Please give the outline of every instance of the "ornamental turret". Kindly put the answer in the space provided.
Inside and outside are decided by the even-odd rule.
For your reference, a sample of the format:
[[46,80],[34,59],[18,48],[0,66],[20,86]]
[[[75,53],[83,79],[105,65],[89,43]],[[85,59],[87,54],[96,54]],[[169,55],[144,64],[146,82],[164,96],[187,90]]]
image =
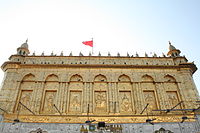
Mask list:
[[17,48],[17,54],[20,55],[26,56],[30,53],[28,47],[28,40],[27,38],[26,42],[21,45],[21,47]]
[[175,48],[171,43],[169,40],[169,50],[167,54],[169,57],[176,57],[180,56],[181,51],[180,50]]

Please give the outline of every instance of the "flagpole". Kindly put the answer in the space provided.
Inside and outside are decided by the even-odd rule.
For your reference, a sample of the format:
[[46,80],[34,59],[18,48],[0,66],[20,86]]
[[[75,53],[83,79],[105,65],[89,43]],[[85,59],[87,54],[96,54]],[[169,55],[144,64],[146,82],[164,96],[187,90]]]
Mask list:
[[94,53],[93,52],[94,42],[92,37],[93,46],[92,47],[92,56]]

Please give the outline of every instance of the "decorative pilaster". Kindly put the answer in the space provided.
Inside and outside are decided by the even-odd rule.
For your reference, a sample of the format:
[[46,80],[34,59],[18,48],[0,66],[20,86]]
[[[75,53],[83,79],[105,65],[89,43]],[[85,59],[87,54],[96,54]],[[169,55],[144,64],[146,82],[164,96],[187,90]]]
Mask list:
[[166,88],[164,87],[164,83],[160,83],[159,86],[157,83],[158,93],[158,99],[160,99],[160,109],[167,109],[169,104],[168,103],[168,98],[166,92]]
[[83,114],[87,114],[88,101],[87,100],[87,87],[89,83],[84,82],[84,83],[83,87],[84,85],[83,92],[83,97],[82,108],[82,112]]
[[65,83],[61,82],[59,84],[58,94],[57,97],[58,95],[57,100],[57,105],[56,105],[61,113],[63,113],[63,109],[64,105],[63,107],[64,103],[64,97],[65,87]]
[[146,105],[145,104],[143,93],[142,86],[141,88],[141,83],[137,83],[137,87],[136,87],[138,90],[138,94],[137,92],[138,98],[138,106],[139,104],[138,110],[139,112],[137,113],[140,113]]
[[69,91],[68,86],[69,88],[69,84],[67,81],[65,84],[63,95],[64,93],[63,100],[63,105],[62,112],[66,114],[67,110],[67,109],[68,103],[67,105],[68,101],[68,95]]
[[[92,114],[93,114],[94,110],[93,99],[94,101],[93,97],[94,93],[93,86],[94,84],[93,83],[89,83],[88,94],[88,96],[89,100],[88,98],[89,109],[89,113]],[[87,106],[86,105],[86,107],[87,107]]]
[[41,81],[39,81],[37,86],[38,86],[36,90],[36,94],[35,92],[36,96],[35,103],[35,107],[34,112],[37,114],[39,114],[42,107],[43,97],[44,93],[43,95],[44,91],[44,88],[45,82]]
[[114,113],[120,114],[119,113],[119,90],[118,86],[116,82],[114,82],[113,84],[115,95],[114,93],[115,98],[114,103]]
[[137,99],[136,92],[137,91],[136,88],[136,84],[135,83],[131,83],[132,89],[132,97],[133,95],[132,100],[132,102],[133,106],[132,104],[133,113],[136,114],[137,113],[137,109],[136,105],[137,101],[136,103]]
[[114,112],[113,108],[114,110],[113,105],[114,100],[115,102],[115,98],[113,99],[114,94],[115,96],[114,92],[115,94],[115,89],[113,93],[112,83],[108,83],[108,112],[111,114],[115,113]]

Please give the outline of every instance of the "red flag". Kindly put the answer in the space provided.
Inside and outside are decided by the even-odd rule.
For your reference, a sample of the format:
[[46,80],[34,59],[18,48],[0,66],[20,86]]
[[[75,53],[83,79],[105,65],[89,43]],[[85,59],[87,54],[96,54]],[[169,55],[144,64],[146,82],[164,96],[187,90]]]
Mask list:
[[82,42],[82,43],[91,47],[93,47],[93,40],[89,41],[86,41]]

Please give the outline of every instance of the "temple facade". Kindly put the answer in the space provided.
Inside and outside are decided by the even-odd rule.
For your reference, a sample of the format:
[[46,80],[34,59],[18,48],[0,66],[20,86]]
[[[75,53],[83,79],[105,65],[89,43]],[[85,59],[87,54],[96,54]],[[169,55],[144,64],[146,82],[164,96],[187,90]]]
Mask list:
[[[169,52],[161,57],[154,54],[151,58],[147,54],[140,58],[138,54],[134,55],[120,56],[120,53],[116,56],[103,56],[100,54],[97,56],[84,56],[81,52],[79,56],[73,56],[72,53],[68,56],[64,56],[62,52],[58,57],[52,53],[51,55],[40,55],[30,54],[27,41],[17,49],[17,54],[11,55],[9,59],[1,67],[5,74],[0,94],[0,105],[1,121],[0,130],[3,133],[11,132],[30,133],[38,132],[51,133],[55,132],[60,133],[98,132],[97,128],[98,122],[105,122],[106,126],[101,129],[105,132],[127,133],[150,132],[155,132],[193,133],[200,132],[200,126],[198,118],[198,114],[200,106],[199,95],[192,76],[197,69],[194,63],[188,61],[185,57],[180,55],[181,51],[169,43]],[[89,127],[93,124],[95,129],[89,130]]]

